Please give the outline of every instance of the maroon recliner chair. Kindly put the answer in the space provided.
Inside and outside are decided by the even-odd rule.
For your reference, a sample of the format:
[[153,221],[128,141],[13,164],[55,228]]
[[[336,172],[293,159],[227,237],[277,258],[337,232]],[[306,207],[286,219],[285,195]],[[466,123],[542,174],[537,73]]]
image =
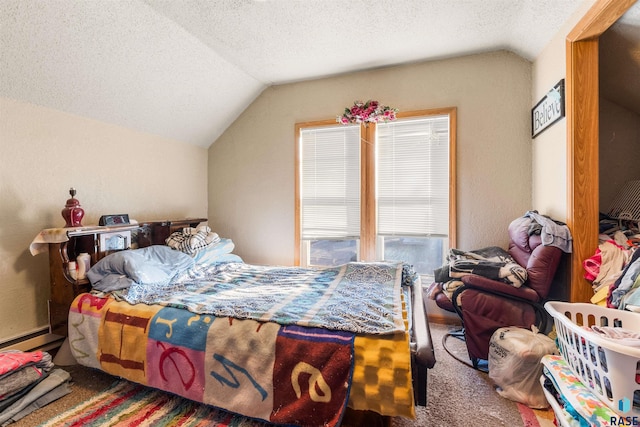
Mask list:
[[[464,337],[469,356],[474,368],[478,369],[479,360],[488,360],[490,338],[498,328],[515,326],[530,329],[534,324],[543,332],[546,328],[547,316],[542,304],[547,297],[563,251],[557,247],[543,245],[540,234],[530,234],[532,220],[526,217],[515,219],[510,225],[508,231],[510,239],[508,251],[515,261],[527,270],[528,277],[525,283],[519,288],[477,275],[469,275],[461,278],[463,285],[456,289],[450,300],[444,292],[432,291],[431,296],[440,308],[457,313],[462,321]],[[443,341],[446,349],[446,335]]]

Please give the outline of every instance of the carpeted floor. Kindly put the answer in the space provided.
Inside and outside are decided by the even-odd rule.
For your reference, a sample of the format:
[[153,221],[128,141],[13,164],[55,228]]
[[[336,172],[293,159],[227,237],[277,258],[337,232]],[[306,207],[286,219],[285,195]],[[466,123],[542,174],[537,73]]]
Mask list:
[[[433,341],[436,360],[435,367],[428,372],[427,407],[418,407],[417,420],[392,419],[392,427],[442,427],[476,425],[481,419],[482,425],[494,427],[502,426],[545,427],[554,427],[552,411],[533,410],[501,397],[497,392],[488,374],[475,370],[456,360],[446,352],[442,344],[442,337],[448,331],[458,327],[432,323],[430,327]],[[448,347],[457,357],[464,359],[468,358],[466,347],[462,341],[449,338]]]
[[[431,329],[437,364],[428,372],[428,400],[427,407],[417,407],[417,418],[413,420],[395,418],[391,420],[391,427],[443,427],[473,425],[480,419],[485,426],[493,426],[553,427],[553,414],[549,411],[534,411],[503,398],[496,393],[493,385],[487,374],[475,370],[453,359],[442,347],[442,337],[452,326],[431,323]],[[31,427],[36,426],[71,408],[84,402],[110,386],[114,382],[114,377],[94,370],[76,365],[64,367],[72,376],[72,393],[44,407],[10,426],[17,427]],[[463,343],[456,340],[449,340],[451,348],[463,359],[466,355],[466,349]]]

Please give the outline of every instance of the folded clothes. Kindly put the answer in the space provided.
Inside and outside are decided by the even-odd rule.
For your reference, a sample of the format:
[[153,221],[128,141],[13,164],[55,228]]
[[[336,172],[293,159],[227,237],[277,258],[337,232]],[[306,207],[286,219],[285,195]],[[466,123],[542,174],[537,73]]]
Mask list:
[[26,366],[17,370],[11,374],[0,378],[0,400],[2,400],[32,383],[39,380],[43,375],[43,370],[36,366],[30,365],[32,366]]
[[9,396],[5,397],[4,399],[0,400],[0,414],[3,414],[6,409],[10,407],[23,398],[34,388],[49,375],[45,372],[42,377],[38,380],[17,391]]
[[14,403],[0,413],[0,425],[4,426],[26,415],[30,412],[71,391],[68,387],[58,388],[64,386],[69,382],[71,378],[69,373],[61,369],[54,369],[46,378],[41,381],[19,400]]
[[0,378],[6,375],[9,375],[24,366],[35,365],[47,371],[54,367],[51,356],[48,353],[40,351],[28,352],[24,352],[17,350],[8,350],[0,352]]
[[69,384],[69,381],[65,381],[60,384],[49,391],[41,395],[40,397],[23,407],[19,412],[15,413],[5,425],[11,422],[15,422],[23,418],[31,413],[68,394],[72,391]]
[[635,347],[640,347],[640,332],[638,332],[623,328],[619,327],[603,327],[594,325],[589,329],[593,332],[607,339],[614,340],[620,344]]

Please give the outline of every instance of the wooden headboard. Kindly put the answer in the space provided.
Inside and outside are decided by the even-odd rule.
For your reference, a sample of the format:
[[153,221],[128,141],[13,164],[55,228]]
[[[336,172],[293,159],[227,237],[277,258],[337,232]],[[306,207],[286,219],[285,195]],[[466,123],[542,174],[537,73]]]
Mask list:
[[135,235],[132,239],[132,247],[138,247],[140,248],[152,245],[165,245],[165,241],[173,232],[180,231],[184,228],[189,227],[195,227],[202,222],[208,221],[206,218],[196,218],[194,219],[173,220],[161,221],[157,221],[140,223],[138,228],[131,234]]
[[67,233],[68,241],[48,244],[49,256],[50,284],[49,315],[51,333],[63,336],[67,336],[67,324],[68,312],[73,299],[81,293],[91,291],[91,284],[87,278],[73,278],[69,272],[69,262],[74,261],[79,254],[86,253],[90,255],[92,265],[116,250],[108,249],[105,244],[106,239],[114,239],[124,242],[123,249],[130,249],[141,248],[153,245],[164,245],[167,238],[171,233],[181,230],[186,227],[195,227],[202,222],[208,221],[205,217],[177,220],[147,221],[136,224],[126,224],[114,226],[92,226],[70,229]]

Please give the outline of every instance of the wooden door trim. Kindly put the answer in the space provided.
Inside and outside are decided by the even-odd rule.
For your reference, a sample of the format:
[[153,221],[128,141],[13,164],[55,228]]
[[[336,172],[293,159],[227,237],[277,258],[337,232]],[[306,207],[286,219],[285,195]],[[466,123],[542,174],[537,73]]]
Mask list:
[[583,276],[582,261],[595,253],[598,243],[599,209],[599,121],[598,42],[599,36],[616,22],[637,0],[598,0],[584,16],[567,36],[566,44],[567,160],[567,223],[573,234],[573,251],[570,264],[570,286],[569,299],[573,302],[587,302],[593,294],[591,284]]

